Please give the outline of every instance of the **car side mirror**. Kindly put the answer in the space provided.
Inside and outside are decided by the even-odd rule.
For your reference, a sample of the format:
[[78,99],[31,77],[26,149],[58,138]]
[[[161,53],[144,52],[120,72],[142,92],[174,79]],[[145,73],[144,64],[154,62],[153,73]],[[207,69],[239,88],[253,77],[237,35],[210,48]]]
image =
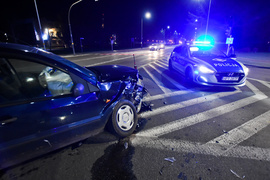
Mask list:
[[236,60],[237,56],[234,54],[232,54],[228,57],[234,60]]
[[79,83],[77,84],[76,85],[73,90],[73,93],[75,97],[77,97],[83,94],[84,92],[84,88],[85,88],[83,84]]

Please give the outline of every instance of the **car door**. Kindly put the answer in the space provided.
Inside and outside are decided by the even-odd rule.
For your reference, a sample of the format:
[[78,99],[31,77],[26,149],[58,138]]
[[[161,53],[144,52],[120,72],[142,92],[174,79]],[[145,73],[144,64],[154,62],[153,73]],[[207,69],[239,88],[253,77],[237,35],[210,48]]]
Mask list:
[[180,72],[183,74],[185,74],[185,69],[188,63],[189,63],[188,52],[187,48],[186,46],[182,46],[178,60],[179,68]]
[[[6,167],[59,148],[85,138],[92,133],[96,133],[104,125],[100,122],[101,112],[104,106],[104,102],[99,96],[98,88],[93,88],[93,91],[90,90],[86,81],[74,74],[63,71],[60,67],[54,67],[45,63],[35,62],[35,61],[16,58],[2,58],[0,60],[0,86],[1,84],[0,96],[0,168]],[[76,84],[80,84],[84,89],[80,95],[76,97],[72,93]]]
[[177,46],[179,47],[175,48],[174,53],[174,66],[173,66],[175,70],[176,70],[180,73],[183,74],[183,62],[182,64],[183,59],[182,52],[183,46]]

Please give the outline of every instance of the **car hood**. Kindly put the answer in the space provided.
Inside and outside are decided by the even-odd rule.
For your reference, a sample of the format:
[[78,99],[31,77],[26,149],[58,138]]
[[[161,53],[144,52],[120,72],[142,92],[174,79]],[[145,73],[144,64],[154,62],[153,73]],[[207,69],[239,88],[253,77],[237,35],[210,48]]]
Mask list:
[[106,82],[120,80],[126,80],[130,78],[137,80],[138,72],[136,69],[125,66],[113,65],[105,65],[103,66],[99,66],[85,67],[88,69],[96,73],[98,78],[98,81],[102,82]]
[[199,59],[210,65],[219,72],[243,72],[243,68],[239,62],[235,60],[229,58],[223,57],[225,58],[216,57],[218,58],[206,57],[200,57]]

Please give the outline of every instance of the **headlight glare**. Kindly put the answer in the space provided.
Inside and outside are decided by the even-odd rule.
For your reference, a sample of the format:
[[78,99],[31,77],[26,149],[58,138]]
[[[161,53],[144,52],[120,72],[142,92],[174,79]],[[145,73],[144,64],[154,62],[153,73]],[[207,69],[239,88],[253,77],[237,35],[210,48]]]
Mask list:
[[214,73],[214,71],[204,66],[199,66],[199,70],[201,73],[212,74]]

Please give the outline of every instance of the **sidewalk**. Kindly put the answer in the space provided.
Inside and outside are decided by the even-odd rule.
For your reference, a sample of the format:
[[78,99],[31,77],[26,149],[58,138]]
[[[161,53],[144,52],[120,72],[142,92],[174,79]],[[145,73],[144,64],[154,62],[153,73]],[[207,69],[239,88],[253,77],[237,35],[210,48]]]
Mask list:
[[253,66],[263,68],[270,68],[270,53],[266,53],[260,52],[256,53],[248,52],[236,52],[237,59],[236,60],[248,66]]

